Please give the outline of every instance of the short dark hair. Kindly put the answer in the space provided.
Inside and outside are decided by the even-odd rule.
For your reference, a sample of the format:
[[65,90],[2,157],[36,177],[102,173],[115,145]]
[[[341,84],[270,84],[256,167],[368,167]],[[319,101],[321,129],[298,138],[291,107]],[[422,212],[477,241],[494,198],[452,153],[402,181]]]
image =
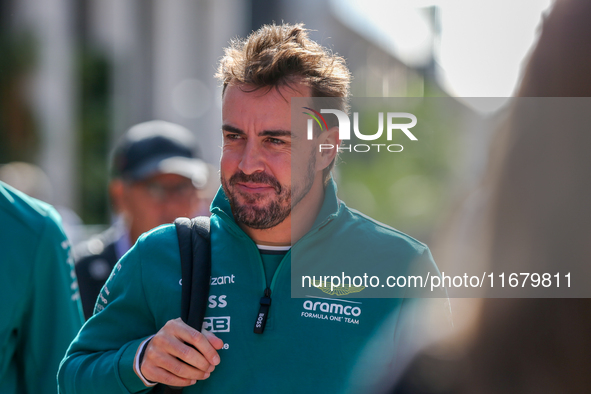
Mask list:
[[[245,39],[233,39],[220,61],[216,76],[223,84],[223,94],[229,84],[248,85],[255,89],[288,86],[294,83],[302,83],[310,87],[312,97],[334,97],[337,109],[347,113],[349,108],[350,84],[351,76],[344,59],[308,38],[308,31],[303,24],[287,24],[277,25],[264,25]],[[334,161],[324,171],[324,181],[328,181]]]

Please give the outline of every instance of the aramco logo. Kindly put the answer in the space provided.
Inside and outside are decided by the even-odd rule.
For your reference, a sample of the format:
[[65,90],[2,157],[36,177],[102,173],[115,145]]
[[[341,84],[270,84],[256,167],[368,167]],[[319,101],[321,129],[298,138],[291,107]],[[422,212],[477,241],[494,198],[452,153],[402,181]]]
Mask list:
[[[311,112],[302,112],[312,118],[307,120],[307,139],[311,141],[314,137],[314,121],[319,127],[321,132],[329,129],[326,121],[322,114],[335,114],[338,120],[339,136],[340,141],[347,141],[351,139],[351,123],[347,114],[342,111],[334,109],[321,109],[320,112],[308,107],[302,107]],[[408,130],[417,125],[417,120],[416,116],[410,113],[402,112],[388,112],[386,115],[386,136],[388,141],[392,141],[393,137],[395,131],[401,131],[412,141],[419,140]],[[331,144],[319,144],[319,151],[334,149],[338,151],[361,152],[369,152],[372,148],[380,152],[380,147],[389,152],[402,152],[403,146],[399,144],[375,144],[361,144],[349,145],[343,144],[336,147]],[[355,135],[359,140],[368,141],[374,141],[380,138],[384,131],[384,112],[378,112],[378,130],[373,134],[363,134],[359,129],[359,112],[353,112],[353,131]],[[400,123],[400,119],[406,119],[411,122]]]

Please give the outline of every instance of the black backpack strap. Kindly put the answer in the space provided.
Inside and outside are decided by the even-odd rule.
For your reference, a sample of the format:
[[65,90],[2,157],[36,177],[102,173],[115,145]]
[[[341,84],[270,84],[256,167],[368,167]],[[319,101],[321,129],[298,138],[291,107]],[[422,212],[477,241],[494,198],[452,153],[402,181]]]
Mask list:
[[[182,276],[181,320],[201,332],[206,310],[209,291],[211,271],[210,230],[210,218],[203,216],[191,219],[185,218],[177,218],[174,223],[176,228],[179,245]],[[167,394],[182,394],[182,388],[175,388],[167,386],[158,385],[154,392],[161,392]]]
[[204,318],[208,302],[211,272],[210,222],[210,218],[202,216],[191,219],[192,227],[192,251],[193,259],[191,281],[191,293],[188,304],[181,303],[184,315],[186,310],[186,323],[199,331],[201,331]]
[[210,233],[210,226],[209,217],[197,217],[193,219],[179,218],[175,220],[178,239],[182,271],[182,282],[181,319],[190,326],[200,331],[204,318],[209,290],[211,270]]

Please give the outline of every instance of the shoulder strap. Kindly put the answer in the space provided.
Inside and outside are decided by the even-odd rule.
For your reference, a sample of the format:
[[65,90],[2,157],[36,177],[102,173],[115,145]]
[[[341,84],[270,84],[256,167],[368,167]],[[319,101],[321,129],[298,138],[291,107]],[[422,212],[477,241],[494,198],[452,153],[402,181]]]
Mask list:
[[188,306],[187,318],[186,323],[200,331],[201,331],[204,318],[208,302],[211,272],[210,222],[210,217],[197,217],[192,220],[193,229],[192,234],[193,258],[193,268],[191,284],[191,301]]
[[[201,331],[208,300],[211,271],[210,230],[210,217],[201,216],[192,219],[184,218],[177,218],[174,223],[176,228],[179,245],[181,263],[182,279],[181,318],[185,323],[194,328]],[[153,393],[178,394],[183,392],[183,388],[174,388],[169,386],[157,385]]]
[[182,284],[181,317],[183,321],[192,327],[200,331],[204,319],[209,291],[211,268],[210,235],[210,226],[209,217],[197,217],[193,219],[178,218],[175,222],[179,244],[182,272]]

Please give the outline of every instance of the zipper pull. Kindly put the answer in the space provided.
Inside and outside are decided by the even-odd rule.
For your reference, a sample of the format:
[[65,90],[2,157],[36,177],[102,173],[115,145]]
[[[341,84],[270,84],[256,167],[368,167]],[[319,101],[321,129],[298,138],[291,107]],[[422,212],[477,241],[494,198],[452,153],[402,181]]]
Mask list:
[[256,323],[255,321],[254,333],[258,334],[262,334],[264,331],[269,312],[270,307],[271,303],[271,290],[267,287],[264,292],[264,296],[260,300],[260,308],[258,313]]

